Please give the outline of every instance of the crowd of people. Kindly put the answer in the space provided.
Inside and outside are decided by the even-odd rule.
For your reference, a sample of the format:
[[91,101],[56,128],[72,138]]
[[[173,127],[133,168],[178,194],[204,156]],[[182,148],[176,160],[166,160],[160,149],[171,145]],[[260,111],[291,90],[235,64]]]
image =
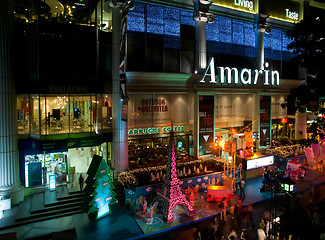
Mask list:
[[[272,216],[270,210],[267,209],[263,210],[263,214],[258,215],[255,211],[252,204],[243,206],[240,198],[237,199],[236,203],[230,203],[224,198],[219,205],[220,210],[220,214],[216,215],[209,223],[205,223],[197,226],[195,234],[195,240],[266,240],[303,240],[316,239],[325,240],[325,201],[319,192],[319,187],[315,188],[313,184],[310,184],[309,188],[301,193],[297,193],[293,198],[287,198],[290,202],[285,202],[286,198],[279,202],[282,208],[288,208],[284,211],[279,211],[277,216],[280,216],[280,221],[272,224]],[[257,216],[260,217],[259,223],[258,220]]]
[[256,239],[256,231],[254,234],[254,228],[253,217],[254,209],[252,204],[242,207],[242,203],[239,197],[237,203],[231,204],[224,199],[221,203],[222,207],[227,208],[229,211],[223,211],[223,209],[220,209],[220,215],[215,216],[209,224],[205,225],[205,228],[198,227],[196,232],[195,240],[206,240],[239,239]]

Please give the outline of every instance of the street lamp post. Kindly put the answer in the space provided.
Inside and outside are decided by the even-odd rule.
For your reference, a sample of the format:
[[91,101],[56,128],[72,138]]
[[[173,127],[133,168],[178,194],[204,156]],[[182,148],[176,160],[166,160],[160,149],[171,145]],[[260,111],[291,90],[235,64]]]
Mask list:
[[294,188],[294,186],[295,182],[289,177],[284,177],[285,172],[278,172],[266,171],[263,176],[262,186],[260,189],[260,193],[266,192],[270,192],[271,194],[271,211],[270,209],[271,217],[270,215],[271,227],[270,231],[268,234],[268,239],[272,239],[272,235],[275,240],[278,230],[277,229],[277,222],[278,200],[279,196],[283,196],[286,195],[287,197],[287,207],[286,211],[290,211],[289,210],[290,205],[288,203],[289,199],[292,195]]

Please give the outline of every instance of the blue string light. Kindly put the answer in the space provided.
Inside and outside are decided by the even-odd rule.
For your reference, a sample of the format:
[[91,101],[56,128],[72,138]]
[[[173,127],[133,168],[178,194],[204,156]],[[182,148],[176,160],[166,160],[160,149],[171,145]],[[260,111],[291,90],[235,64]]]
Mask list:
[[160,7],[151,5],[147,5],[147,32],[149,33],[158,34],[162,35],[164,32],[164,20],[163,7]]
[[127,29],[128,31],[143,32],[145,31],[145,4],[139,3],[137,2],[135,6],[135,9],[131,11],[129,11],[127,23]]
[[166,35],[180,37],[180,10],[169,8],[164,8],[164,34]]
[[189,11],[181,10],[180,15],[180,20],[181,24],[192,26],[195,26],[195,22],[193,18],[193,12]]
[[[191,26],[195,26],[195,22],[193,19],[193,12],[169,7],[165,7],[137,2],[135,9],[129,12],[127,31],[141,32],[145,32],[154,34],[163,35],[164,39],[164,47],[172,49],[180,49],[180,27],[182,24]],[[211,24],[206,24],[207,51],[210,53],[240,55],[248,57],[254,57],[255,51],[255,35],[253,23],[237,20],[219,16],[215,16],[215,21]],[[285,36],[285,31],[277,28],[272,28],[271,34],[264,34],[265,59],[288,60],[295,55],[290,50],[286,49],[291,40]]]

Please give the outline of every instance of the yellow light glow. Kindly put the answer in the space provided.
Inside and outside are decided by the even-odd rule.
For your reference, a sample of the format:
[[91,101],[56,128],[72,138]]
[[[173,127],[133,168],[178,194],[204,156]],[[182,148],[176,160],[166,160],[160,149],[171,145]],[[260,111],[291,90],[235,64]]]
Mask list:
[[300,21],[301,19],[299,16],[299,20],[286,19],[278,17],[272,16],[271,14],[270,18],[280,20],[286,22],[296,23]]
[[219,142],[219,146],[223,147],[221,148],[224,149],[225,141],[224,140],[220,140]]

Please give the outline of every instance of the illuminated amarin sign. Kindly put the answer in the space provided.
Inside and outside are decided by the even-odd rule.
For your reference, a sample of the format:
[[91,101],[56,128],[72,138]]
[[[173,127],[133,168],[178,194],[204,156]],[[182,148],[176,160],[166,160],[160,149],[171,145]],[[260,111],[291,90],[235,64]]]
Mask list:
[[[263,85],[268,86],[278,86],[280,77],[278,71],[274,70],[271,71],[266,69],[265,70],[259,70],[257,69],[253,70],[245,68],[240,70],[239,72],[237,68],[223,67],[219,67],[215,69],[214,62],[214,58],[210,58],[208,65],[205,70],[205,71],[200,80],[200,83],[206,83],[206,77],[210,77],[209,83],[214,84],[226,84],[258,85],[259,81],[262,81]],[[269,65],[266,61],[265,66],[267,68]]]

